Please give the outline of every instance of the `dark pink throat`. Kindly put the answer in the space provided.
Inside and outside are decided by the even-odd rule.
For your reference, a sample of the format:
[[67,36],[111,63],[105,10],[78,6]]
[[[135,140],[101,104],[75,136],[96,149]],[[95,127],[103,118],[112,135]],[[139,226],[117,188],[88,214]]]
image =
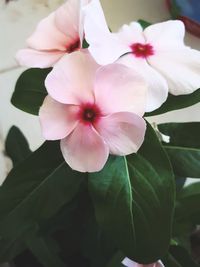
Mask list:
[[80,45],[81,47],[80,39],[77,40],[72,43],[66,46],[68,47],[66,47],[67,53],[71,53],[80,49],[81,48]]
[[135,43],[130,46],[133,54],[137,57],[144,58],[148,58],[150,56],[154,55],[154,50],[152,45],[148,44]]
[[85,124],[95,124],[99,119],[101,115],[101,113],[99,107],[97,105],[89,103],[85,103],[80,106],[80,111],[79,109],[78,117],[79,121]]

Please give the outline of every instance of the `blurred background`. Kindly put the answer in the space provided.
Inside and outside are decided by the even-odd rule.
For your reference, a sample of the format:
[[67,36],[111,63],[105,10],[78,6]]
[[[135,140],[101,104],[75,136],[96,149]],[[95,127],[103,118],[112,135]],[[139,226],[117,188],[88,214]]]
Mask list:
[[[32,149],[37,148],[43,141],[40,130],[38,118],[18,110],[10,104],[10,99],[17,79],[24,70],[25,69],[18,66],[14,58],[17,50],[25,46],[25,39],[31,34],[39,20],[45,16],[63,2],[62,0],[0,0],[0,40],[1,38],[0,47],[0,129],[1,139],[5,139],[8,130],[12,125],[16,125],[21,129],[29,141]],[[166,4],[167,1],[163,0],[101,0],[109,26],[113,31],[118,29],[123,24],[134,20],[143,19],[153,23],[170,19],[170,14]],[[174,121],[196,121],[200,120],[200,105],[198,104],[190,108],[179,111],[171,112],[161,116],[150,118],[151,121],[159,122]],[[188,33],[186,34],[186,43],[190,46],[199,50],[200,50],[200,39]],[[185,0],[180,2],[183,3],[190,2]],[[199,0],[192,1],[199,4]]]

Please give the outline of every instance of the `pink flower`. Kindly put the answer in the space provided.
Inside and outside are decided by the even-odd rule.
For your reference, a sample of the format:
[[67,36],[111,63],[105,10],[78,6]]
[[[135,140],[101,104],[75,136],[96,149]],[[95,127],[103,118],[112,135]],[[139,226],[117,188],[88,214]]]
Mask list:
[[147,81],[149,85],[147,100],[147,111],[151,111],[159,107],[167,98],[168,91],[175,95],[187,94],[191,93],[200,87],[200,52],[184,45],[184,39],[185,31],[184,24],[180,21],[168,21],[152,25],[143,30],[139,23],[133,22],[129,25],[125,25],[116,33],[110,33],[102,11],[99,7],[99,3],[94,1],[89,5],[84,7],[85,17],[85,37],[90,46],[89,50],[97,62],[102,65],[109,64],[117,61],[137,70]]
[[109,153],[117,155],[125,155],[136,152],[143,142],[146,127],[144,121],[141,117],[144,113],[146,89],[146,84],[142,78],[125,66],[120,64],[110,64],[101,68],[88,53],[78,51],[64,57],[57,63],[52,71],[48,76],[46,80],[46,86],[49,94],[44,101],[39,113],[40,120],[44,137],[48,140],[61,140],[61,150],[66,161],[73,169],[83,172],[94,172],[102,169],[107,160]]
[[161,261],[159,261],[155,263],[145,265],[143,264],[139,264],[127,258],[125,258],[122,263],[127,267],[164,267],[164,266]]
[[20,64],[25,66],[32,67],[36,67],[45,68],[53,66],[60,58],[66,54],[69,54],[81,48],[83,39],[83,15],[81,11],[82,7],[87,4],[93,0],[69,0],[55,11],[41,21],[38,25],[35,31],[27,41],[28,48],[20,50],[17,54],[16,58]]

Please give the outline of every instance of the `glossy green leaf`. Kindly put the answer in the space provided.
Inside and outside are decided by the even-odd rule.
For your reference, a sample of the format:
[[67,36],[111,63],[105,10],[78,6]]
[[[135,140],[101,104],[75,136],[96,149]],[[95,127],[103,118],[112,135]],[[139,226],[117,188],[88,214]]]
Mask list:
[[53,240],[49,240],[41,236],[37,236],[34,234],[35,235],[30,235],[28,239],[26,240],[26,244],[28,244],[29,249],[41,264],[46,267],[64,267],[66,266],[63,261],[62,261],[58,255],[57,251],[55,251],[55,250],[51,244]]
[[151,23],[141,19],[138,20],[138,21],[142,27],[144,29],[149,26],[151,25]]
[[[56,241],[59,246],[59,254],[65,262],[67,266],[80,267],[93,267],[89,260],[88,254],[92,257],[97,261],[95,251],[98,246],[95,242],[91,242],[91,239],[96,241],[99,238],[92,234],[96,232],[93,231],[95,224],[88,223],[90,217],[94,215],[93,208],[91,211],[91,201],[88,195],[87,188],[87,178],[81,187],[80,191],[73,200],[62,207],[62,209],[49,220],[41,226],[40,230],[40,234],[45,236],[49,235],[54,237]],[[93,249],[89,250],[87,247],[90,242],[93,244],[89,247]],[[87,255],[83,254],[83,249],[88,251]],[[105,265],[100,265],[101,267]]]
[[[88,215],[87,213],[87,219],[85,223],[83,236],[82,239],[81,246],[81,250],[84,256],[88,259],[90,263],[90,267],[99,267],[106,266],[106,265],[116,253],[118,251],[111,237],[110,239],[98,224],[96,219],[95,216],[93,207],[91,206],[91,210],[90,211]],[[91,200],[90,201],[90,206],[91,204],[92,206]]]
[[39,109],[43,102],[45,97],[46,97],[47,93],[44,83],[46,77],[51,70],[51,68],[46,69],[32,68],[34,69],[29,69],[22,73],[18,80],[17,81],[13,95],[11,101],[14,106],[21,110],[34,115],[38,115]]
[[89,188],[95,209],[97,220],[104,231],[109,234],[116,243],[118,247],[124,254],[138,262],[151,263],[162,257],[167,252],[171,236],[171,231],[174,206],[174,179],[168,159],[152,128],[148,125],[145,141],[138,154],[128,156],[127,159],[123,157],[111,157],[102,171],[89,175]]
[[189,123],[172,123],[162,124],[158,126],[159,130],[166,135],[170,136],[170,143],[164,143],[164,146],[170,158],[174,171],[175,175],[179,177],[185,177],[200,178],[200,137],[199,139],[200,133],[200,122],[191,122]]
[[200,224],[200,204],[199,206],[200,200],[200,182],[186,186],[179,192],[177,202],[178,200],[178,203],[176,209],[176,220],[177,220],[184,223],[186,221],[192,222],[196,224]]
[[136,260],[138,262],[142,262],[144,257],[143,255],[143,251],[148,251],[151,262],[158,260],[167,250],[170,242],[175,198],[175,190],[174,179],[170,163],[153,129],[148,125],[147,131],[144,144],[136,155],[127,156],[133,194],[133,211],[136,233],[136,240],[141,239],[145,242],[138,241],[136,248],[137,255]]
[[90,46],[89,45],[86,40],[85,38],[83,41],[82,48],[86,49]]
[[200,265],[195,262],[192,258],[191,256],[183,247],[179,246],[171,246],[170,249],[170,254],[174,257],[172,258],[176,259],[176,263],[177,261],[181,267],[200,267]]
[[9,131],[8,135],[7,136],[5,146],[7,155],[11,158],[14,165],[15,166],[29,156],[32,152],[29,147],[29,145],[26,139],[20,130],[15,126],[13,126]]
[[81,184],[86,177],[82,174],[71,170],[64,161],[60,151],[59,142],[45,142],[37,151],[33,153],[24,161],[18,165],[11,171],[2,187],[0,189],[0,236],[8,240],[14,240],[22,234],[23,234],[27,227],[31,226],[35,222],[42,222],[48,219],[52,216],[65,204],[73,199],[78,192]]
[[178,261],[177,263],[177,261],[169,252],[168,255],[163,259],[162,260],[163,263],[165,267],[182,267]]
[[199,89],[192,93],[193,94],[185,95],[175,96],[170,94],[169,93],[168,98],[166,101],[161,107],[154,111],[145,114],[146,117],[151,116],[153,116],[163,114],[170,111],[182,109],[188,107],[189,107],[200,102],[200,89]]
[[132,208],[132,193],[130,181],[129,173],[126,160],[124,157],[117,157],[111,156],[103,170],[97,173],[91,173],[89,176],[89,188],[92,199],[94,204],[96,215],[97,220],[99,224],[110,236],[121,248],[125,248],[125,250],[132,250],[135,246],[135,231],[133,219]]
[[19,254],[25,249],[25,245],[23,241],[21,241],[17,240],[13,242],[9,242],[2,240],[0,242],[0,263],[10,262],[11,261]]
[[21,231],[17,233],[14,238],[7,239],[2,236],[0,238],[0,263],[9,262],[10,262],[19,254],[23,252],[26,248],[24,241],[29,233],[31,233],[35,232],[35,224],[31,223],[33,224],[28,224],[24,225],[23,230],[23,232]]
[[124,257],[123,253],[119,252],[117,252],[112,258],[106,266],[107,267],[124,267],[124,265],[122,263],[123,259],[124,261],[125,255]]

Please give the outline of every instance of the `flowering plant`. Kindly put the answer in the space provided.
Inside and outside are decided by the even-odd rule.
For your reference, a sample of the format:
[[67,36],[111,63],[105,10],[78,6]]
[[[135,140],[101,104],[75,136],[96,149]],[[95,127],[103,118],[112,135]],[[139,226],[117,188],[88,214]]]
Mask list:
[[187,107],[200,102],[200,52],[187,47],[184,43],[185,28],[181,21],[169,21],[151,25],[145,21],[133,22],[129,25],[125,25],[116,33],[111,32],[108,27],[99,0],[69,0],[40,22],[35,31],[27,41],[27,48],[20,50],[17,55],[17,59],[20,64],[29,67],[18,79],[12,98],[12,104],[23,111],[39,116],[42,134],[46,140],[40,148],[32,152],[19,129],[12,127],[7,138],[6,147],[7,154],[12,158],[14,167],[0,188],[0,262],[13,260],[20,267],[32,264],[36,266],[57,267],[69,266],[76,267],[164,267],[192,267],[199,266],[192,252],[190,238],[192,232],[200,222],[200,209],[198,203],[200,199],[200,183],[184,186],[187,177],[200,178],[200,144],[199,139],[200,123],[169,123],[151,127],[148,117]]

